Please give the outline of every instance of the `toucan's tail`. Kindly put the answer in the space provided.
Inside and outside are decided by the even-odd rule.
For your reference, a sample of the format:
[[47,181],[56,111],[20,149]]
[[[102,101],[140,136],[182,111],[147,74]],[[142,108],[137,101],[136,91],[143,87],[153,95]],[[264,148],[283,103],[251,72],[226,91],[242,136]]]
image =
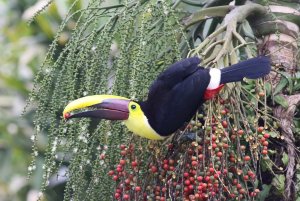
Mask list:
[[263,77],[269,73],[271,69],[270,61],[268,57],[264,56],[258,56],[260,57],[252,58],[247,60],[233,65],[225,68],[221,69],[221,79],[220,84],[224,84],[226,83],[233,82],[242,81],[244,77],[247,78],[252,79],[256,79],[262,77]]

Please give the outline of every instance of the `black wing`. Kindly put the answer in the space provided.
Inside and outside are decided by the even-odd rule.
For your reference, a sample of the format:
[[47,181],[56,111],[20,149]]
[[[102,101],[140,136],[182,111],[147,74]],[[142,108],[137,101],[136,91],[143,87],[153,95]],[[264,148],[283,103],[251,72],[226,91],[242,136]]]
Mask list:
[[[141,103],[143,110],[148,118],[150,124],[160,135],[165,136],[172,134],[182,126],[186,122],[190,120],[195,113],[197,109],[203,102],[203,95],[209,83],[210,79],[209,70],[197,66],[199,60],[193,59],[191,58],[189,65],[183,66],[186,64],[184,60],[183,65],[177,68],[175,66],[172,70],[166,69],[170,72],[163,72],[155,82],[150,89],[150,93],[147,101]],[[190,69],[185,71],[183,71],[184,66]]]
[[188,58],[177,62],[169,66],[166,70],[161,73],[160,74],[157,79],[153,82],[149,90],[148,99],[150,99],[154,97],[162,95],[167,91],[171,89],[177,84],[181,82],[187,77],[195,72],[198,68],[199,62],[200,64],[200,59],[197,57],[191,57],[193,58]]

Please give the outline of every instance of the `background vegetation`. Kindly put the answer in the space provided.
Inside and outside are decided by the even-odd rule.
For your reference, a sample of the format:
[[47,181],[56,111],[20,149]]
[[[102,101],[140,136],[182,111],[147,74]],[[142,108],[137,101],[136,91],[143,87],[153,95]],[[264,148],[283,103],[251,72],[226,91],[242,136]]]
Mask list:
[[[299,194],[297,152],[299,144],[299,95],[300,85],[298,68],[299,64],[299,3],[295,1],[258,1],[254,4],[237,1],[229,6],[229,1],[115,1],[95,1],[22,1],[0,1],[3,10],[0,23],[1,33],[0,78],[1,138],[1,156],[0,198],[4,200],[33,200],[38,196],[46,200],[63,200],[63,191],[65,200],[107,200],[118,199],[141,200],[145,199],[160,200],[168,199],[189,200],[201,199],[264,200],[296,200]],[[141,100],[145,97],[149,85],[158,73],[177,60],[196,54],[203,59],[202,65],[214,67],[226,66],[258,54],[270,54],[273,64],[273,72],[266,80],[246,81],[242,84],[228,85],[219,97],[205,105],[203,112],[196,115],[184,132],[178,132],[173,139],[157,143],[132,136],[120,123],[90,121],[86,119],[65,123],[61,118],[62,108],[71,100],[85,95],[111,93]],[[197,133],[197,139],[185,141],[179,138],[185,133]],[[32,90],[23,118],[19,118]],[[26,181],[28,171],[31,179]]]

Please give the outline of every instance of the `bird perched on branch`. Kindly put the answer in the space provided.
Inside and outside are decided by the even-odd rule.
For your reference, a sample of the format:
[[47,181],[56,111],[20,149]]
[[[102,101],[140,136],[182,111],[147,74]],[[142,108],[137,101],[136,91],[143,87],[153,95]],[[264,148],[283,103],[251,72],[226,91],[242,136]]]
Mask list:
[[[80,98],[69,103],[63,111],[63,117],[67,119],[85,117],[113,120],[123,120],[128,129],[139,136],[154,140],[161,140],[172,134],[190,120],[204,101],[212,98],[219,92],[226,83],[242,81],[245,78],[255,79],[260,78],[268,74],[271,68],[269,59],[263,56],[259,56],[233,65],[222,69],[199,67],[200,59],[196,57],[188,58],[172,64],[169,68],[162,72],[150,87],[148,97],[146,101],[137,102],[123,97],[111,95],[96,95]],[[78,112],[77,109],[89,109],[88,111]]]

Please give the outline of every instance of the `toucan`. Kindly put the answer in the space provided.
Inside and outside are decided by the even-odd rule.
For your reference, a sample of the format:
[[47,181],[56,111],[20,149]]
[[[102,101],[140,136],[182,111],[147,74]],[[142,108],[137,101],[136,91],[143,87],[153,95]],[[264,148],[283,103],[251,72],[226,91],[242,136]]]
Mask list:
[[[205,101],[214,97],[222,88],[225,83],[242,81],[244,78],[255,79],[263,77],[269,73],[271,69],[269,57],[264,56],[259,56],[221,69],[213,68],[206,68],[199,66],[201,60],[197,57],[187,58],[179,61],[169,66],[165,71],[161,72],[157,78],[150,87],[147,100],[143,101],[135,101],[124,97],[112,95],[93,95],[80,98],[69,103],[65,108],[63,112],[64,119],[87,117],[111,120],[123,120],[128,129],[139,136],[154,140],[162,140],[174,133],[193,117],[197,110]],[[83,109],[87,109],[87,111],[80,111]]]

